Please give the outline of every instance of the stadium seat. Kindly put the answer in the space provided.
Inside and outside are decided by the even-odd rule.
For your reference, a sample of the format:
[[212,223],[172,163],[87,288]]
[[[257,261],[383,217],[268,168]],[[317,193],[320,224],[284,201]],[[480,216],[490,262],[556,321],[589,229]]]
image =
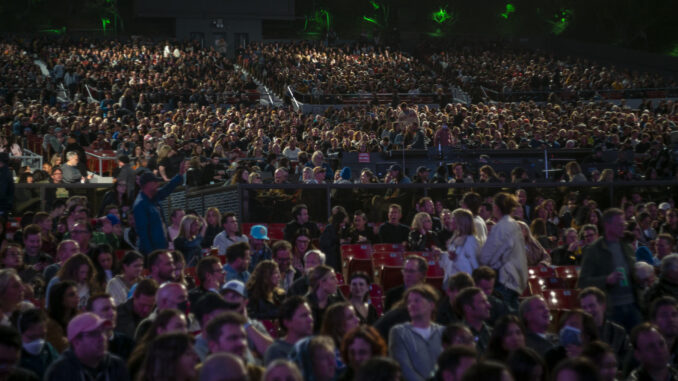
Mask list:
[[270,223],[272,224],[268,224],[268,235],[271,241],[275,241],[284,239],[284,231],[286,224],[282,223]]
[[340,286],[345,284],[345,280],[343,274],[336,272],[335,275],[337,279],[338,285]]
[[375,283],[374,283],[370,285],[370,297],[373,298],[382,298],[384,295],[382,287]]
[[376,298],[372,297],[370,300],[372,304],[377,312],[378,316],[382,316],[384,311],[382,310],[384,309],[383,302],[383,298]]
[[373,270],[372,259],[361,259],[353,257],[354,258],[349,258],[347,268],[347,276],[349,276],[353,273],[359,271],[365,272],[367,275],[372,274]]
[[348,245],[341,245],[340,250],[342,257],[343,258],[348,256],[360,259],[370,259],[370,255],[372,251],[371,244],[350,244]]
[[437,262],[430,262],[429,260],[429,265],[427,273],[427,277],[435,278],[438,277],[444,277],[444,270],[439,266]]
[[562,289],[555,289],[551,290],[545,290],[542,295],[544,296],[547,306],[551,309],[568,309],[577,308],[579,305],[577,298],[579,291],[575,289],[576,290]]
[[571,278],[552,277],[548,278],[540,278],[540,280],[543,280],[543,290],[562,289],[572,289],[576,288],[576,283],[578,278],[570,277]]
[[375,269],[382,265],[387,266],[404,266],[404,260],[402,254],[398,252],[376,252],[372,255],[372,259]]
[[200,285],[200,282],[197,276],[197,271],[196,267],[187,267],[185,268],[184,269],[184,274],[193,278],[197,287]]
[[344,297],[348,299],[350,296],[350,286],[346,284],[343,284],[339,286],[339,288]]
[[382,289],[386,292],[390,289],[398,286],[403,284],[403,280],[402,267],[382,266],[379,272],[379,278]]
[[555,277],[556,275],[555,270],[551,267],[543,265],[540,265],[536,266],[532,266],[528,267],[529,277],[538,277],[542,278]]
[[437,277],[427,277],[426,279],[426,283],[432,286],[437,290],[442,290],[444,277],[440,277],[436,276]]
[[373,244],[372,248],[374,252],[403,252],[405,251],[403,245],[399,244],[390,244],[382,243],[380,244]]
[[571,277],[578,278],[578,274],[579,268],[578,266],[557,266],[559,267],[555,267],[555,272],[557,277],[562,278],[569,278]]
[[[243,222],[242,224],[241,222],[241,228],[242,234],[244,234],[251,238],[251,237],[249,234],[252,226],[257,225],[262,225],[266,226],[268,224],[260,223],[247,223]],[[269,237],[270,239],[270,234]]]

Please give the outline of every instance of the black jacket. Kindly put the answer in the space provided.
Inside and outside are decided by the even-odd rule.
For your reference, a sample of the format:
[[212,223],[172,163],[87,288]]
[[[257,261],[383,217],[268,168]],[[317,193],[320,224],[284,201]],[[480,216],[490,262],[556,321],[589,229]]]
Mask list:
[[75,380],[82,381],[107,381],[111,380],[122,381],[129,381],[130,379],[124,361],[117,356],[106,353],[102,361],[96,369],[88,369],[81,363],[70,348],[69,348],[48,368],[44,380],[49,381]]

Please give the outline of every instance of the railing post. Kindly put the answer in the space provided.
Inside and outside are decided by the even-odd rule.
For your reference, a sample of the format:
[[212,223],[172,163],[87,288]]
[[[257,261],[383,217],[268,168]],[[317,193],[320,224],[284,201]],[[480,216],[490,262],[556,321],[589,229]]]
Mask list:
[[332,207],[331,204],[331,185],[330,183],[326,183],[326,196],[327,210],[327,214],[326,214],[328,221],[331,214]]

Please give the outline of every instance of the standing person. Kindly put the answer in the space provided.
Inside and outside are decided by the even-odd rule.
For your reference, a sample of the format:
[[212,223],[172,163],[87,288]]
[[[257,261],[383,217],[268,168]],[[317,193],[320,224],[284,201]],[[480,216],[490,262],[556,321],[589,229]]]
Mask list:
[[436,291],[429,285],[423,284],[414,286],[406,291],[404,297],[410,317],[410,322],[396,325],[389,332],[389,355],[401,365],[403,378],[407,381],[422,381],[427,379],[435,368],[435,362],[442,350],[442,335],[444,327],[433,322],[432,318],[438,298]]
[[9,166],[9,154],[6,152],[0,152],[0,194],[5,195],[0,200],[0,221],[4,222],[10,212],[13,208],[14,196],[15,191],[14,186],[14,179],[12,175],[12,172]]
[[186,171],[186,165],[182,162],[179,172],[169,183],[158,190],[158,184],[161,180],[151,173],[144,173],[139,180],[139,184],[141,188],[133,207],[139,250],[142,254],[147,255],[152,251],[156,249],[167,249],[168,247],[166,228],[162,215],[159,203],[171,194],[173,190],[183,182],[183,175]]
[[519,225],[511,216],[512,210],[520,205],[515,196],[501,191],[494,198],[493,213],[498,222],[492,228],[478,258],[479,264],[491,267],[498,273],[498,281],[494,289],[501,294],[510,310],[518,311],[518,299],[527,285],[528,270],[524,243]]
[[604,236],[585,248],[583,256],[582,265],[577,287],[582,288],[593,286],[605,291],[607,295],[607,308],[610,319],[625,327],[628,332],[641,321],[641,315],[637,304],[640,299],[634,273],[635,257],[633,249],[622,240],[625,228],[624,212],[617,208],[609,208],[603,214]]
[[124,184],[128,199],[132,199],[134,195],[134,191],[136,182],[136,176],[135,171],[130,164],[130,160],[128,156],[123,154],[118,156],[117,161],[119,171],[116,177],[116,182]]
[[465,209],[457,209],[451,213],[454,221],[454,230],[453,235],[447,246],[447,253],[442,253],[439,260],[440,265],[444,270],[445,276],[444,283],[453,275],[458,272],[472,273],[478,266],[477,256],[480,251],[478,241],[475,236],[475,227],[472,213]]

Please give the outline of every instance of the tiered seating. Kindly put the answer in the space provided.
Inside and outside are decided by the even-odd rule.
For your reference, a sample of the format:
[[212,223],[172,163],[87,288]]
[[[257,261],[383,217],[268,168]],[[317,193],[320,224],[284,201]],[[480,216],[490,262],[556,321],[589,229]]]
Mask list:
[[284,239],[284,231],[286,224],[284,223],[271,223],[267,224],[268,231],[268,235],[271,241],[281,240]]

